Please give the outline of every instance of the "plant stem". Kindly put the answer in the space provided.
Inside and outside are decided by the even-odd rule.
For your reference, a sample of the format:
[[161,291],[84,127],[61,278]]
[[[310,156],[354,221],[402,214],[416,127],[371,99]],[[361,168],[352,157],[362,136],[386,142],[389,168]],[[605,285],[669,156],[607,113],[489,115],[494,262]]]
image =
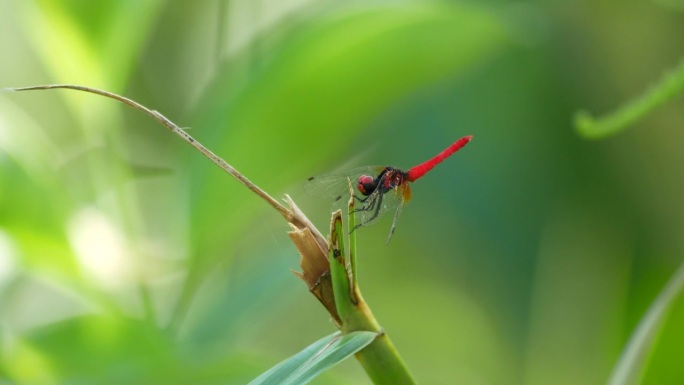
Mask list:
[[[355,272],[356,260],[352,259],[348,270],[344,252],[344,233],[342,226],[341,211],[339,210],[332,214],[331,229],[329,244],[330,269],[337,311],[341,320],[341,330],[344,334],[359,331],[370,331],[380,334],[369,346],[355,354],[357,359],[371,379],[377,385],[411,385],[416,383],[401,357],[388,336],[375,318],[362,296],[356,280],[350,277],[350,272]],[[353,229],[353,195],[349,204],[349,219],[352,224],[347,227]],[[355,249],[355,234],[351,231],[350,238],[350,253]]]
[[359,301],[355,297],[358,290],[357,262],[356,257],[356,234],[354,230],[355,226],[354,203],[354,192],[351,179],[347,178],[350,195],[350,200],[348,204],[348,228],[350,241],[349,242],[349,248],[352,282],[351,286],[352,290],[351,297],[355,303]]

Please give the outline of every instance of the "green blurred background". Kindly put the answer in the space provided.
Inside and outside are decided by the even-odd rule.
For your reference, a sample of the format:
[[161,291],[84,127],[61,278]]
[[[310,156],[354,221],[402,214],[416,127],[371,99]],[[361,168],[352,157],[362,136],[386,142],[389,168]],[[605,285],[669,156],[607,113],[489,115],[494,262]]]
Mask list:
[[[421,384],[604,384],[636,324],[680,263],[684,254],[684,130],[684,102],[680,96],[622,134],[602,141],[586,142],[573,131],[572,116],[579,108],[604,113],[638,95],[681,59],[684,33],[684,2],[677,0],[479,2],[255,0],[194,2],[177,0],[0,0],[0,87],[60,83],[84,84],[123,94],[165,114],[275,197],[291,194],[324,233],[329,218],[329,201],[301,193],[307,176],[368,164],[388,164],[405,169],[430,157],[463,135],[474,134],[473,142],[413,186],[414,200],[406,207],[391,244],[384,246],[391,217],[359,232],[360,282],[366,299]],[[242,384],[335,329],[325,311],[289,269],[298,269],[298,254],[286,235],[287,223],[255,196],[147,116],[100,97],[66,90],[0,94],[0,384]],[[645,384],[684,384],[684,303],[679,299],[664,326],[645,373]],[[369,384],[357,362],[350,359],[312,382],[316,384]]]

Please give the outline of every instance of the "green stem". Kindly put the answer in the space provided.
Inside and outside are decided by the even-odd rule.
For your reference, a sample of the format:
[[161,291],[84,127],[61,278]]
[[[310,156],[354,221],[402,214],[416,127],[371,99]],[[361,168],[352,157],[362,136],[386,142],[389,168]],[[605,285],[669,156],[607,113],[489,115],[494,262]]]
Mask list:
[[[364,300],[356,283],[352,284],[352,279],[348,271],[355,271],[356,260],[353,259],[349,270],[347,269],[344,251],[344,233],[342,229],[341,211],[339,210],[333,213],[329,246],[330,268],[336,307],[341,320],[341,330],[344,334],[359,331],[371,331],[380,335],[368,346],[356,354],[357,359],[375,385],[412,385],[416,383],[400,355],[383,329],[373,315],[370,309]],[[349,228],[353,230],[353,196],[350,204],[349,219],[351,223]],[[350,251],[355,250],[355,232],[351,232],[350,237]]]
[[354,203],[355,205],[354,191],[351,180],[348,177],[348,183],[350,194],[350,200],[348,204],[348,216],[349,246],[350,263],[351,267],[352,281],[352,291],[351,295],[354,302],[358,302],[358,298],[355,298],[357,292],[359,291],[358,286],[356,251],[356,232],[354,231],[355,225]]
[[615,111],[598,118],[591,117],[591,114],[585,111],[579,111],[575,117],[575,122],[576,130],[584,137],[590,139],[600,139],[617,133],[644,117],[646,114],[684,90],[684,59],[680,64],[673,70],[664,76],[658,84],[631,102],[621,107]]
[[350,279],[346,265],[346,261],[344,251],[344,241],[342,227],[341,210],[338,210],[332,214],[331,225],[331,230],[329,242],[329,255],[330,271],[336,307],[342,323],[342,330],[347,322],[346,318],[353,312],[352,306]]

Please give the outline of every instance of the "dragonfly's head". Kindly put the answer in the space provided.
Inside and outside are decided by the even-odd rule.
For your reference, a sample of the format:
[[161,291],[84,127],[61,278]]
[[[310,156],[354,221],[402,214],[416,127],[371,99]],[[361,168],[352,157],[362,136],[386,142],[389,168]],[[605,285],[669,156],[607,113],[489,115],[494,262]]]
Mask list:
[[376,179],[371,176],[363,175],[358,178],[357,184],[357,188],[362,195],[367,196],[371,194],[375,191],[377,186]]

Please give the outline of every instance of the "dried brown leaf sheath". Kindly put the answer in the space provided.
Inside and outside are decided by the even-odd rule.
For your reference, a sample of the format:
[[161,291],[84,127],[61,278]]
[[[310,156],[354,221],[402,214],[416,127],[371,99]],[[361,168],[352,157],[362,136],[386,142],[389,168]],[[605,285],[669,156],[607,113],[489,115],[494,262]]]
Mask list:
[[292,229],[288,235],[297,248],[301,256],[300,265],[302,272],[292,272],[306,283],[310,291],[322,304],[328,311],[336,323],[340,325],[341,321],[336,309],[334,295],[331,281],[328,254],[328,247],[327,242],[321,234],[295,204],[288,195],[285,198],[296,221],[290,221],[289,223]]

